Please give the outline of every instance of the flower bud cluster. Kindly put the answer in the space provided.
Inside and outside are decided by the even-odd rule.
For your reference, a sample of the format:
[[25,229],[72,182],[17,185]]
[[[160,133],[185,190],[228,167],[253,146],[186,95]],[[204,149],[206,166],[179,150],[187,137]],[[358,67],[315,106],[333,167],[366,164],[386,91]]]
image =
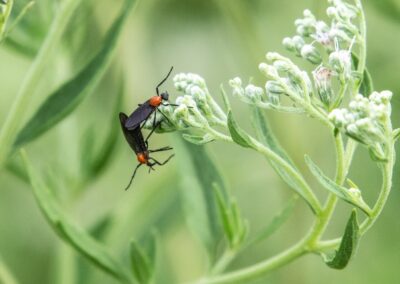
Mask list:
[[[335,42],[346,42],[349,44],[352,42],[353,38],[359,36],[359,28],[352,21],[357,18],[359,12],[358,8],[341,0],[331,0],[328,2],[332,5],[327,10],[327,14],[331,21],[330,25],[323,21],[317,20],[310,10],[304,10],[303,18],[295,20],[296,31],[297,35],[292,38],[288,37],[283,40],[283,45],[289,50],[309,61],[315,64],[321,63],[321,55],[317,49],[312,44],[315,42],[319,44],[330,53],[335,49]],[[311,39],[311,44],[308,43]]]
[[[224,114],[214,100],[209,94],[206,84],[203,78],[196,74],[188,73],[180,73],[175,76],[173,80],[176,89],[184,94],[178,97],[175,102],[176,106],[160,106],[159,109],[165,116],[156,115],[161,120],[160,129],[163,132],[167,131],[182,130],[189,128],[198,128],[203,129],[209,127],[209,125],[223,125],[227,123],[223,119]],[[152,118],[150,118],[145,127],[148,128],[153,128],[153,123]]]
[[229,81],[230,86],[232,87],[233,95],[236,96],[244,102],[247,103],[252,104],[256,104],[263,101],[264,92],[262,88],[254,85],[252,84],[248,84],[244,89],[242,85],[242,80],[238,77],[235,78]]
[[309,100],[309,93],[311,89],[311,81],[307,73],[301,70],[289,59],[277,53],[269,52],[266,57],[270,64],[262,63],[259,66],[259,70],[270,80],[266,82],[265,88],[268,100],[273,104],[279,104],[281,94],[286,95],[295,102],[299,102],[299,100]]
[[384,157],[383,143],[384,145],[386,143],[388,134],[387,131],[387,122],[390,118],[391,110],[390,100],[393,94],[389,91],[383,91],[379,93],[374,92],[367,98],[359,94],[349,103],[348,109],[344,108],[340,109],[335,109],[329,114],[329,118],[337,128],[343,129],[347,135],[371,148],[375,156],[379,158]]

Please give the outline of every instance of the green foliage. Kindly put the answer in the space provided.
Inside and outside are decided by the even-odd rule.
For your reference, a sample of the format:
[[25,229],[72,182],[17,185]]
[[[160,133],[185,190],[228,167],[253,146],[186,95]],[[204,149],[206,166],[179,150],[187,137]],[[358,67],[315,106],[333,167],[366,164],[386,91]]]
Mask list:
[[86,258],[96,266],[123,282],[130,283],[130,276],[123,268],[122,264],[118,261],[110,254],[105,246],[99,243],[83,230],[71,221],[67,217],[57,203],[52,193],[42,181],[40,177],[36,172],[26,153],[22,150],[21,154],[28,172],[34,195],[39,206],[54,231],[67,243],[73,247]]
[[347,223],[343,237],[339,248],[331,259],[324,256],[326,264],[330,267],[336,269],[344,269],[348,264],[351,258],[355,254],[357,247],[358,241],[360,236],[356,210],[353,210],[349,219]]
[[229,110],[228,113],[228,127],[232,138],[234,142],[241,146],[246,148],[250,148],[252,147],[252,143],[249,136],[241,129],[234,119],[231,110]]
[[370,216],[371,210],[367,204],[362,199],[361,195],[352,194],[350,190],[344,187],[339,185],[325,175],[311,159],[306,155],[305,160],[310,170],[323,187],[350,204],[355,206],[361,209],[365,213]]
[[130,246],[131,269],[138,283],[148,284],[153,282],[155,269],[156,259],[156,236],[157,235],[153,234],[149,241],[147,246],[140,245],[132,240]]
[[222,197],[226,198],[227,194],[224,181],[221,174],[211,158],[209,156],[206,150],[201,146],[194,145],[183,140],[179,140],[179,147],[177,147],[177,156],[183,172],[186,173],[182,177],[182,192],[184,212],[189,226],[194,233],[201,241],[207,250],[212,261],[215,256],[216,243],[222,238],[221,229],[218,222],[219,216],[216,199],[211,187],[215,184],[220,188]]
[[53,127],[73,111],[88,94],[90,94],[105,72],[110,62],[115,49],[120,32],[132,6],[133,1],[127,1],[124,7],[105,37],[103,45],[95,55],[86,65],[82,70],[71,79],[66,82],[57,90],[51,94],[37,111],[33,117],[26,123],[19,133],[14,144],[14,148],[18,148],[25,144],[30,142],[45,132]]

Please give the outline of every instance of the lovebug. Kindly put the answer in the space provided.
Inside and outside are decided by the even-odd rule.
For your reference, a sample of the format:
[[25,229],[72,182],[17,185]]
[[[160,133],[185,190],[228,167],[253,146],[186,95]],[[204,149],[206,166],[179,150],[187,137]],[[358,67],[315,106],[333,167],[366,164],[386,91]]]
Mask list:
[[168,92],[162,92],[160,95],[159,87],[167,80],[173,70],[172,66],[166,77],[157,85],[156,90],[157,95],[152,97],[148,100],[142,104],[139,104],[138,108],[132,112],[125,122],[124,127],[129,130],[133,130],[142,124],[144,125],[151,114],[155,112],[153,125],[153,129],[157,128],[155,124],[156,122],[156,109],[168,120],[168,118],[157,108],[161,105],[168,106],[168,105],[175,106],[179,105],[169,103],[165,103],[169,98]]
[[148,150],[148,140],[151,134],[144,140],[141,130],[139,125],[133,129],[126,128],[126,122],[128,118],[127,114],[120,112],[119,117],[120,121],[122,130],[127,141],[130,146],[135,153],[139,163],[136,167],[133,173],[129,183],[125,190],[127,190],[131,185],[137,171],[142,165],[146,165],[149,167],[149,171],[154,170],[153,166],[158,165],[162,166],[166,164],[175,154],[170,155],[164,162],[160,162],[153,158],[149,154],[151,153],[172,150],[169,146],[153,150]]

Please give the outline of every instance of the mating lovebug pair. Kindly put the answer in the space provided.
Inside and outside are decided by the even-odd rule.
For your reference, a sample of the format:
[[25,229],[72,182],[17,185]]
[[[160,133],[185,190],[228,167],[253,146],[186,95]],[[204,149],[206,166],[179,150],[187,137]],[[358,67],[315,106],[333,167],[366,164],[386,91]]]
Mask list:
[[[165,147],[153,150],[148,150],[148,140],[160,123],[156,123],[156,117],[157,109],[167,120],[168,118],[157,108],[161,105],[170,105],[175,106],[177,105],[163,103],[168,100],[169,96],[167,92],[159,93],[159,87],[167,80],[173,69],[173,67],[171,67],[170,71],[164,79],[157,85],[156,90],[157,95],[152,97],[144,103],[139,105],[137,109],[131,113],[129,117],[125,114],[121,112],[119,116],[120,121],[123,133],[128,143],[135,153],[139,163],[135,169],[128,185],[125,190],[127,190],[130,186],[138,168],[143,165],[147,165],[149,167],[149,171],[154,170],[153,165],[165,165],[174,155],[170,155],[164,162],[160,162],[149,156],[149,153],[172,150],[172,147]],[[154,114],[154,118],[152,130],[151,130],[146,139],[144,139],[141,129],[153,112]]]

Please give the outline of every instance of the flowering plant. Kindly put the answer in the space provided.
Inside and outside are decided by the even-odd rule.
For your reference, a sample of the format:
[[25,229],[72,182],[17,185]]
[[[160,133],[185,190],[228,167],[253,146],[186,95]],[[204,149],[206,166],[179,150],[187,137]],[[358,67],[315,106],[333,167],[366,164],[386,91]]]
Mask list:
[[[175,75],[174,81],[176,89],[184,94],[175,100],[179,107],[164,106],[160,109],[165,115],[161,120],[159,132],[172,131],[184,131],[183,137],[190,142],[201,145],[216,140],[232,142],[244,147],[253,149],[266,157],[279,175],[309,206],[316,218],[307,235],[296,244],[276,256],[249,267],[226,273],[222,273],[236,254],[248,245],[247,226],[237,208],[233,210],[231,206],[219,206],[221,218],[228,244],[224,253],[215,264],[210,275],[201,279],[198,283],[231,283],[253,279],[289,262],[306,253],[319,253],[331,268],[341,269],[346,266],[354,252],[358,240],[373,224],[382,211],[389,194],[392,182],[392,174],[395,157],[394,146],[399,130],[393,130],[390,118],[392,93],[386,90],[381,92],[373,91],[372,80],[365,66],[366,58],[366,24],[360,0],[355,0],[355,5],[341,0],[329,0],[330,5],[326,11],[331,23],[318,20],[309,10],[305,10],[302,18],[295,21],[296,35],[283,40],[284,47],[295,55],[311,63],[314,67],[311,72],[304,71],[287,57],[275,52],[269,52],[266,56],[267,61],[259,64],[259,69],[267,79],[263,88],[252,83],[244,86],[242,78],[237,77],[229,81],[233,95],[244,103],[252,106],[257,137],[253,137],[240,127],[233,116],[228,97],[221,86],[226,112],[212,97],[203,78],[193,73]],[[261,112],[262,109],[308,116],[319,121],[330,130],[336,149],[336,177],[330,178],[306,155],[305,160],[312,174],[329,193],[325,203],[321,202],[301,173],[274,138]],[[379,196],[372,206],[364,201],[362,191],[355,183],[347,178],[353,155],[359,144],[367,148],[372,159],[382,171],[383,181]],[[347,202],[354,208],[349,219],[342,238],[327,240],[322,238],[334,212],[338,199]],[[364,220],[359,224],[356,207],[364,213]],[[153,126],[153,120],[149,118],[148,129]],[[219,205],[224,204],[223,199],[219,194]],[[337,249],[333,254],[326,253],[332,249]]]

